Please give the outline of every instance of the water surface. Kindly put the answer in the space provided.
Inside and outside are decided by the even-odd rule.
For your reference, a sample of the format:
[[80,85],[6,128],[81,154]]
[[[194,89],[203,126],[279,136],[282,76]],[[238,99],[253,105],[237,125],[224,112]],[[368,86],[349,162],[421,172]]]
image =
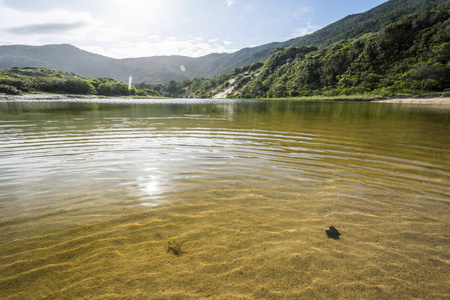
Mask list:
[[[159,298],[283,298],[302,299],[322,298],[377,299],[450,298],[450,180],[450,108],[386,103],[211,100],[80,100],[67,101],[1,101],[0,109],[0,299],[56,298],[140,299]],[[168,241],[182,243],[183,254],[178,257],[165,251]],[[342,234],[339,240],[329,239],[325,233],[329,226],[335,226]]]

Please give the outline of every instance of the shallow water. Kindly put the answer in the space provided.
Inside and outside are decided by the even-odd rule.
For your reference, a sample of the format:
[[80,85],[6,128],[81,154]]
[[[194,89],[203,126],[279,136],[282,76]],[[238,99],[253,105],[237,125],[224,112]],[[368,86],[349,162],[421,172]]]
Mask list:
[[[450,298],[450,111],[448,107],[352,102],[243,101],[225,100],[161,100],[155,101],[111,100],[67,101],[0,101],[0,299],[79,298],[93,299],[206,298],[377,299]],[[176,256],[164,248],[170,240],[181,244],[182,255]],[[342,234],[339,240],[329,239],[324,231],[334,225]]]

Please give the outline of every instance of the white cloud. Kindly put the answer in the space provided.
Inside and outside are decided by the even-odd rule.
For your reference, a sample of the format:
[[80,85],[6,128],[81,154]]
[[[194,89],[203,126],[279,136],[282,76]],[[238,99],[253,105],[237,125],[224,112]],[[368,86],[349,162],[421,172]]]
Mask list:
[[79,47],[85,50],[110,57],[119,58],[144,57],[166,55],[179,55],[193,57],[203,56],[212,53],[236,52],[239,49],[231,49],[228,47],[219,44],[214,42],[204,42],[195,38],[187,39],[178,39],[174,37],[170,37],[165,39],[152,39],[142,40],[138,42],[122,42],[111,45],[99,46],[89,46]]
[[9,28],[5,29],[6,32],[18,35],[50,35],[57,34],[68,33],[73,30],[86,25],[80,22],[76,23],[48,23],[28,25],[17,27]]
[[46,24],[53,23],[51,24],[85,23],[89,23],[95,21],[89,14],[82,12],[73,12],[66,10],[55,9],[44,12],[35,13],[33,12],[19,11],[6,7],[2,7],[0,2],[0,29],[25,27],[26,26],[33,26],[41,24]]
[[311,8],[309,6],[305,6],[298,9],[299,10],[294,11],[293,16],[294,17],[299,17],[305,15],[307,13],[311,12]]
[[[231,22],[229,12],[224,13],[224,5],[235,6],[241,3],[236,0],[223,0],[214,4],[214,8],[223,8],[212,23],[207,8],[201,7],[194,7],[186,1],[148,0],[113,1],[105,0],[94,0],[36,1],[32,0],[12,1],[6,1],[0,0],[0,44],[17,44],[34,45],[57,44],[67,43],[88,51],[116,58],[139,57],[161,55],[183,55],[196,57],[213,53],[235,52],[248,44],[261,44],[245,36],[246,32],[237,30],[240,21]],[[180,6],[173,6],[176,2]],[[256,35],[252,30],[252,37]],[[239,18],[238,14],[232,17]]]
[[[84,50],[114,58],[120,58],[143,57],[165,55],[179,55],[197,57],[213,53],[233,52],[239,50],[234,48],[232,42],[223,40],[218,37],[209,38],[193,32],[192,36],[186,36],[182,37],[175,35],[177,27],[172,27],[180,22],[176,19],[167,21],[167,16],[157,12],[169,5],[166,0],[155,0],[150,6],[149,1],[139,1],[144,9],[136,10],[135,6],[131,5],[123,7],[119,3],[100,0],[93,4],[98,6],[100,2],[108,5],[104,7],[101,14],[96,14],[94,9],[90,10],[85,5],[87,0],[80,0],[80,9],[71,9],[71,7],[62,5],[58,8],[50,6],[35,11],[26,9],[14,8],[5,4],[0,0],[0,44],[4,45],[13,44],[38,45],[68,43]],[[228,0],[226,4],[231,5],[236,1]],[[139,2],[133,2],[136,6]]]
[[303,6],[303,7],[293,10],[288,11],[285,13],[284,13],[283,17],[285,20],[288,19],[293,19],[304,18],[304,15],[309,13],[312,11],[311,7],[307,6]]
[[197,57],[215,52],[220,53],[237,51],[239,49],[231,49],[231,42],[222,42],[217,38],[208,40],[199,36],[180,38],[176,36],[163,36],[158,34],[159,30],[154,28],[153,24],[147,25],[150,29],[139,31],[134,29],[144,23],[128,24],[121,22],[108,22],[107,18],[94,18],[86,12],[74,12],[66,10],[53,10],[36,12],[20,11],[3,6],[0,0],[0,28],[1,44],[15,44],[38,45],[68,43],[76,46],[84,50],[114,58],[122,58],[156,56],[163,55],[179,55]]
[[305,26],[298,28],[295,31],[292,35],[294,37],[299,37],[307,35],[312,33],[320,29],[322,27],[320,26],[311,25],[311,23],[307,23]]
[[235,0],[226,0],[226,4],[229,6],[232,6],[235,2]]
[[4,41],[8,44],[23,44],[34,45],[54,43],[71,43],[93,37],[92,28],[100,28],[102,24],[85,12],[74,12],[66,10],[54,9],[43,12],[38,12],[20,11],[4,6],[0,3],[0,32]]

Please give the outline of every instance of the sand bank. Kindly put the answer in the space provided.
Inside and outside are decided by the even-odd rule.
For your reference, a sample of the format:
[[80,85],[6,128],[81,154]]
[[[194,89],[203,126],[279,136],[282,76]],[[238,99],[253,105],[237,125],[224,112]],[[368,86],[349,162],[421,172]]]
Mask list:
[[[0,94],[0,100],[66,100],[79,98],[88,99],[97,99],[114,98],[118,97],[112,97],[89,95],[75,95],[53,94],[32,94],[14,95]],[[420,98],[407,97],[403,98],[382,99],[372,100],[360,100],[363,101],[370,101],[382,103],[393,103],[410,104],[433,105],[450,105],[450,97],[432,97]],[[147,97],[143,99],[151,99],[154,97]],[[221,97],[213,97],[217,99]],[[310,101],[314,101],[313,97]],[[290,100],[287,97],[286,100]],[[128,98],[126,97],[120,97],[123,98]]]
[[387,99],[375,100],[375,102],[388,103],[393,103],[412,104],[433,105],[450,105],[450,97],[436,97],[434,98],[399,98]]
[[96,99],[101,98],[97,96],[77,95],[73,95],[51,94],[30,94],[14,95],[0,94],[0,100],[57,100],[72,99],[76,98],[91,99]]

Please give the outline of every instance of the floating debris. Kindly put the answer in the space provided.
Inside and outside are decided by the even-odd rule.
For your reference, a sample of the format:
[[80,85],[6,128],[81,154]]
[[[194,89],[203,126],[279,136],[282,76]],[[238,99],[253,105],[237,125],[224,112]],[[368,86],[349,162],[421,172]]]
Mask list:
[[168,254],[171,250],[172,251],[174,255],[179,256],[184,253],[181,249],[181,245],[184,243],[177,243],[174,241],[170,241],[166,244],[165,248]]
[[328,230],[326,230],[326,235],[327,233],[328,238],[339,239],[341,238],[339,236],[342,234],[333,226],[332,226],[328,228],[330,229]]

